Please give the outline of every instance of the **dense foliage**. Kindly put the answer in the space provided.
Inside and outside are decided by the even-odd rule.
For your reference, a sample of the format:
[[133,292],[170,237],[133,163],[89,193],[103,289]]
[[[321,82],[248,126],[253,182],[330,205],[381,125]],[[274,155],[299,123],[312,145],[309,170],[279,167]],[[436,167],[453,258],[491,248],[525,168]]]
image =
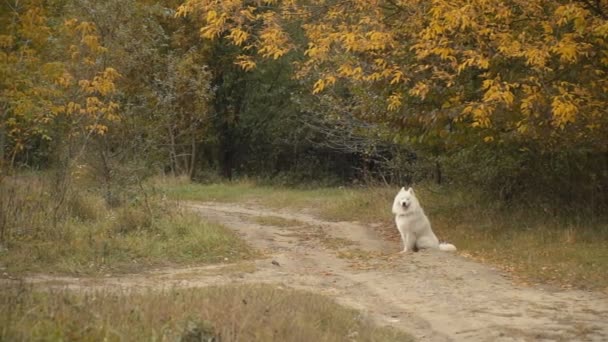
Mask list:
[[[111,1],[16,0],[0,2],[0,159],[4,172],[19,167],[73,169],[86,165],[103,184],[110,201],[118,183],[141,179],[154,170],[188,175],[193,178],[254,176],[292,184],[311,180],[338,183],[364,179],[401,183],[429,178],[472,185],[504,199],[530,197],[558,204],[575,202],[594,209],[608,206],[608,117],[606,113],[608,86],[608,3],[602,0],[534,1],[306,0],[195,0],[154,2],[145,0]],[[62,184],[68,183],[70,171],[62,174]]]

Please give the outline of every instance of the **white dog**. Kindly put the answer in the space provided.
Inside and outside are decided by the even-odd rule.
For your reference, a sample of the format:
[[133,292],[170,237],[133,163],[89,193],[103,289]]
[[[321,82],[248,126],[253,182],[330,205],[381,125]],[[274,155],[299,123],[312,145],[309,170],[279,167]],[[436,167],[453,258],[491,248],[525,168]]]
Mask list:
[[413,191],[411,187],[407,191],[403,187],[396,196],[392,207],[392,211],[395,216],[396,225],[401,235],[404,247],[403,253],[410,251],[430,248],[445,251],[456,251],[456,247],[448,243],[439,243],[438,239],[431,229],[430,223]]

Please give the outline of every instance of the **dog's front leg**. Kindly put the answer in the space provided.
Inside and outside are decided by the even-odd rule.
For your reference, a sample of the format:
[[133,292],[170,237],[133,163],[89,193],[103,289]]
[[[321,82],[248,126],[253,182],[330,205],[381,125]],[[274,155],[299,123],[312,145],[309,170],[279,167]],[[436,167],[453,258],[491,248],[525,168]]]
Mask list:
[[403,253],[413,252],[415,243],[415,239],[413,238],[412,234],[406,231],[407,232],[402,232],[402,236],[404,247],[404,249],[400,252]]

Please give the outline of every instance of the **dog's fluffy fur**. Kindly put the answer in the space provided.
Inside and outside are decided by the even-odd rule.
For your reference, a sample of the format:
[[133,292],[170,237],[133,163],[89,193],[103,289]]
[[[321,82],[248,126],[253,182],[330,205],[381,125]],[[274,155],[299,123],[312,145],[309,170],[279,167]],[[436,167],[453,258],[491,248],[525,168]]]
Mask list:
[[407,191],[403,187],[396,196],[392,207],[392,211],[395,216],[396,225],[401,235],[404,247],[403,252],[425,249],[438,249],[444,251],[456,251],[456,247],[448,243],[441,243],[433,232],[430,223],[413,191],[411,187]]

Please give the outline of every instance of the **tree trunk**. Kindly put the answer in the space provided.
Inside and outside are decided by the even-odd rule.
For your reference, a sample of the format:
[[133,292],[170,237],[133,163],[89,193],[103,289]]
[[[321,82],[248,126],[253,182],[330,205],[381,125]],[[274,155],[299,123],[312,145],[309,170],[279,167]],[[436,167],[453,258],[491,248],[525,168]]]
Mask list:
[[7,173],[7,169],[8,167],[5,158],[5,146],[6,142],[5,137],[5,133],[4,129],[0,127],[0,179],[1,181],[1,177]]
[[177,169],[176,171],[178,161],[177,160],[177,156],[175,142],[175,137],[171,125],[168,125],[167,129],[170,141],[169,149],[170,163],[170,167],[172,176],[175,177]]
[[436,183],[440,185],[442,184],[442,169],[440,164],[439,161],[436,161],[435,169]]
[[189,169],[188,173],[189,175],[190,180],[192,180],[194,176],[194,173],[196,161],[196,155],[197,151],[196,146],[196,140],[194,134],[191,138],[191,155]]
[[111,168],[106,151],[106,144],[104,143],[99,152],[100,154],[100,158],[102,165],[102,173],[103,185],[105,189],[105,193],[104,195],[106,203],[111,207],[115,207],[118,202],[113,193],[112,188],[112,177]]
[[5,158],[6,138],[6,132],[3,123],[0,123],[0,171],[3,169],[4,165]]

